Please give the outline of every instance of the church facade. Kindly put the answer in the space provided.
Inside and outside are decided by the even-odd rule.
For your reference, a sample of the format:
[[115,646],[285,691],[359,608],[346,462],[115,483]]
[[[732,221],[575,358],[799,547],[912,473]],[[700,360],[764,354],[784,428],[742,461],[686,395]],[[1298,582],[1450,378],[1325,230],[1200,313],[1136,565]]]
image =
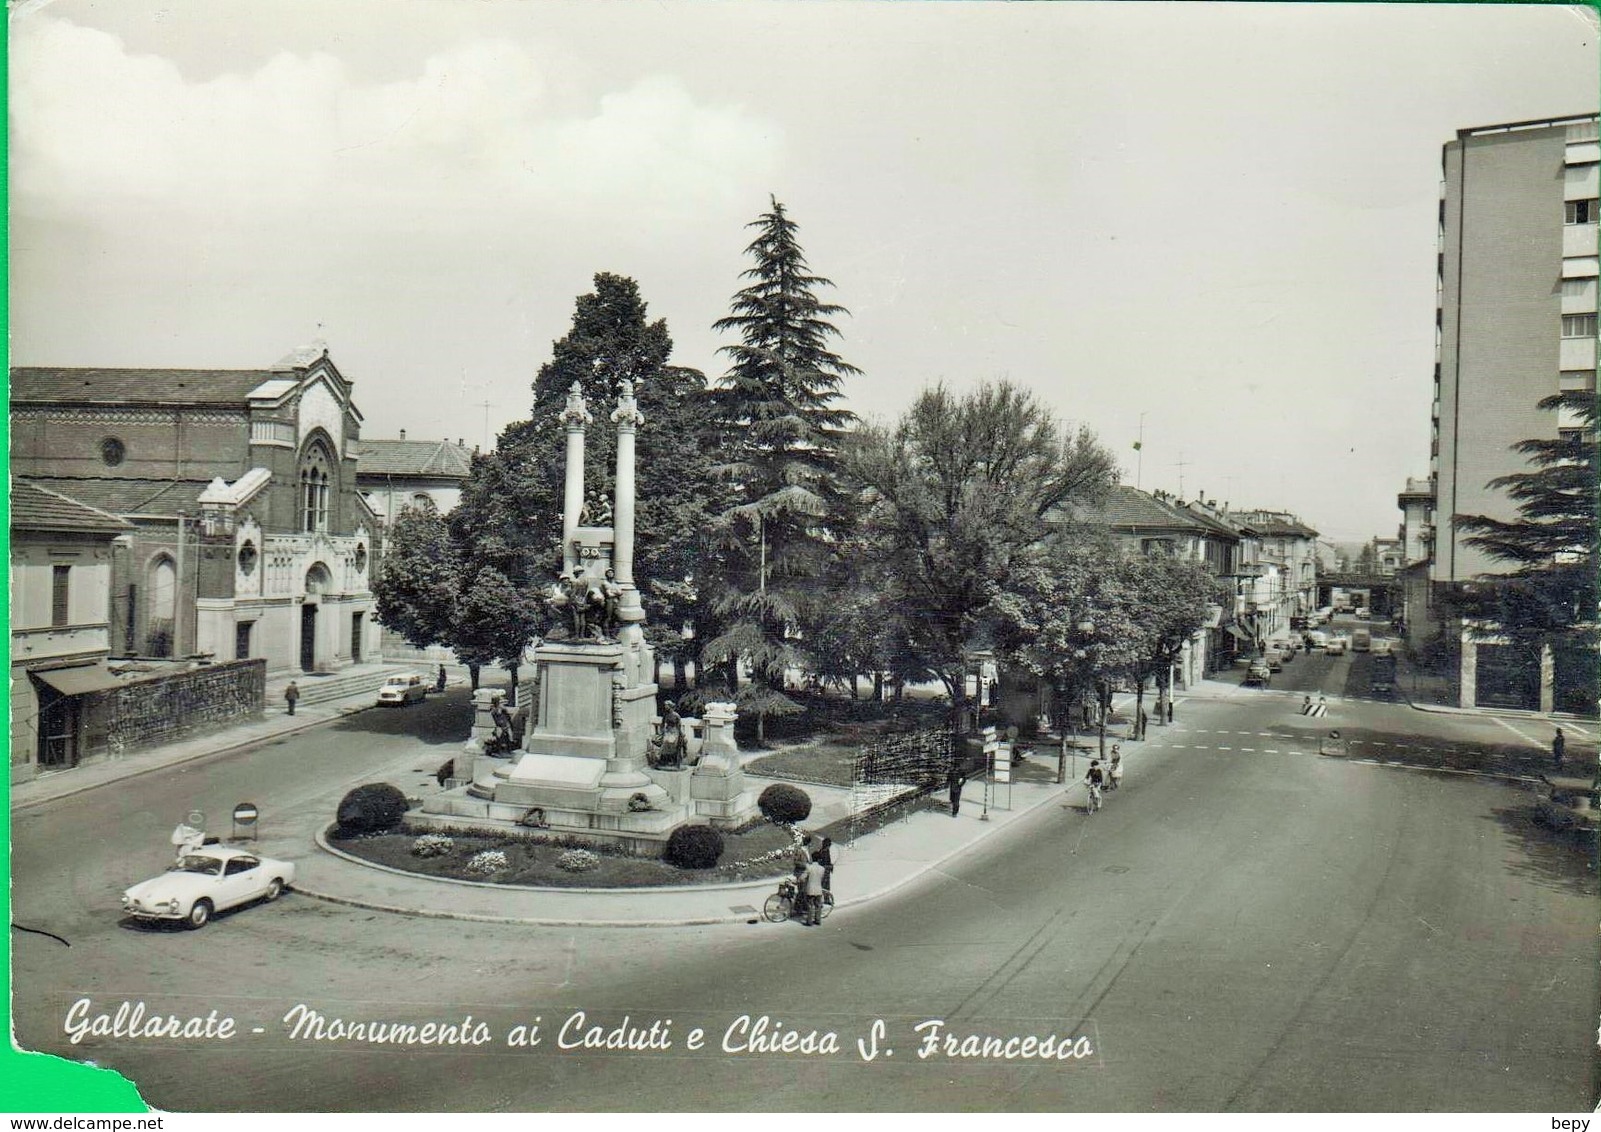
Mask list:
[[134,529],[117,540],[112,559],[110,631],[112,655],[265,660],[269,673],[329,671],[377,657],[379,635],[370,585],[379,522],[355,483],[361,420],[351,386],[322,348],[310,348],[262,370],[177,370],[20,367],[11,370],[12,474],[129,521]]

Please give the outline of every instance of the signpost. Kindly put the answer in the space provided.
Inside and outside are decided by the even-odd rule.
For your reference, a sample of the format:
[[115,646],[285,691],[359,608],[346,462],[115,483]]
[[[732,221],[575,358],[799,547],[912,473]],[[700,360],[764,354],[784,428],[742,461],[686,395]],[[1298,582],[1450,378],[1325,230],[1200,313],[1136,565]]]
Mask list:
[[232,840],[237,840],[242,838],[240,831],[242,827],[252,840],[259,840],[257,829],[259,813],[257,806],[253,803],[243,802],[235,806],[232,816],[233,826]]

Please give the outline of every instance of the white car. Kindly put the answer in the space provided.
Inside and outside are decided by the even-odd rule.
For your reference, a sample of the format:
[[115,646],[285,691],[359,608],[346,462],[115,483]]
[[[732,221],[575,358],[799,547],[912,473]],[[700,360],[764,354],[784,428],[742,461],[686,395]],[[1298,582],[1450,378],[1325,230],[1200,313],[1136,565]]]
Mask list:
[[124,913],[137,919],[179,921],[197,929],[207,924],[213,913],[257,900],[274,901],[295,879],[295,864],[265,857],[237,848],[213,845],[182,855],[164,874],[128,888],[121,897]]
[[1393,650],[1393,644],[1391,640],[1384,638],[1373,638],[1371,642],[1371,653],[1375,656],[1386,656],[1391,654]]
[[1326,655],[1332,656],[1345,654],[1348,646],[1348,638],[1343,635],[1334,635],[1328,639],[1325,648]]
[[421,702],[426,698],[427,686],[419,674],[397,674],[386,678],[378,693],[377,702],[378,706],[395,705],[403,706],[412,702]]

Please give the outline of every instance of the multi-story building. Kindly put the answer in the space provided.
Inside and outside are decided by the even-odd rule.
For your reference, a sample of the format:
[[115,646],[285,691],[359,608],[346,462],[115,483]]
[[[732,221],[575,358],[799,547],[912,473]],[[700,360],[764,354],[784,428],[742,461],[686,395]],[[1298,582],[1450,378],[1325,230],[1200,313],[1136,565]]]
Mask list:
[[1404,517],[1398,531],[1401,563],[1395,573],[1400,586],[1400,607],[1401,629],[1409,647],[1417,648],[1437,635],[1440,625],[1435,613],[1429,575],[1433,541],[1434,506],[1434,488],[1430,479],[1408,477],[1404,490],[1398,494],[1397,501]]
[[[1516,503],[1489,481],[1528,467],[1512,447],[1524,439],[1556,436],[1579,423],[1537,408],[1540,399],[1564,389],[1595,389],[1597,356],[1598,208],[1601,204],[1601,138],[1597,114],[1464,129],[1443,147],[1439,213],[1435,383],[1430,471],[1436,517],[1430,578],[1437,591],[1506,571],[1506,565],[1467,543],[1451,517],[1464,514],[1516,518]],[[1537,656],[1466,627],[1453,626],[1461,641],[1459,702],[1550,709],[1561,685],[1572,679],[1587,687],[1594,658]]]
[[11,489],[10,594],[11,622],[11,781],[29,779],[38,769],[60,769],[74,765],[87,744],[82,696],[113,682],[99,665],[111,652],[109,616],[114,542],[133,531],[133,523],[25,481],[13,481]]
[[1317,608],[1318,532],[1302,523],[1296,516],[1288,512],[1261,510],[1229,511],[1229,519],[1251,529],[1260,540],[1262,561],[1276,568],[1276,601],[1283,609],[1287,618],[1303,618]]
[[221,371],[18,367],[11,371],[12,471],[18,476],[130,522],[133,527],[112,562],[110,636],[114,653],[164,657],[262,658],[269,671],[325,671],[378,656],[369,585],[377,520],[357,489],[356,464],[361,419],[349,383],[320,347],[297,352],[270,369]]

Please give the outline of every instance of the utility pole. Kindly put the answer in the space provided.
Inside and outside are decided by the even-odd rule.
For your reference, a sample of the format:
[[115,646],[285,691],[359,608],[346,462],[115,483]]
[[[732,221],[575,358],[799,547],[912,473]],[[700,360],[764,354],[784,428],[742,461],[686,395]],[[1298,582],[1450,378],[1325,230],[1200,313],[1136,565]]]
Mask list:
[[1141,412],[1139,416],[1138,433],[1137,441],[1134,446],[1137,454],[1136,483],[1136,490],[1140,489],[1142,477],[1143,449],[1143,425],[1147,412]]
[[493,403],[487,400],[480,403],[476,403],[476,407],[480,407],[484,409],[483,451],[488,452],[490,448],[488,437],[489,431],[489,409],[492,407]]

